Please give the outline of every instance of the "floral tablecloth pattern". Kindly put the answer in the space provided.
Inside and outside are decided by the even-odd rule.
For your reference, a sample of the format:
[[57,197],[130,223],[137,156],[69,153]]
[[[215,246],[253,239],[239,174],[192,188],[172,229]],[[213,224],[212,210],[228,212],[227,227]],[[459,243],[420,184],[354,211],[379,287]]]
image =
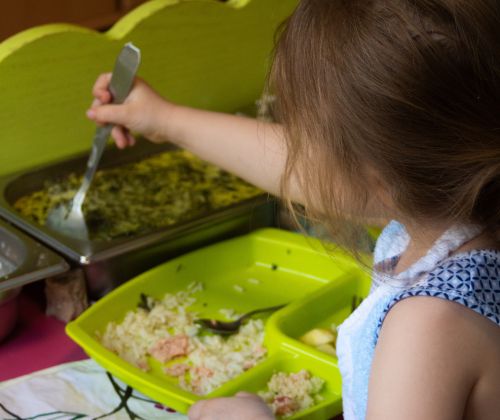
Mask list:
[[186,419],[187,417],[151,400],[110,375],[92,360],[85,360],[64,364],[0,383],[0,420],[95,420],[99,419],[120,420],[153,420],[160,419],[175,420]]

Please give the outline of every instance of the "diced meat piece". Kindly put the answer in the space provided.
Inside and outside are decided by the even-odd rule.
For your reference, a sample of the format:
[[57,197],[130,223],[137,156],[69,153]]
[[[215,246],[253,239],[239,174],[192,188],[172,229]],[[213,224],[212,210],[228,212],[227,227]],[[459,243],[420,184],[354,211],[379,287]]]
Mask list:
[[264,347],[260,345],[254,347],[254,353],[255,357],[259,357],[263,356],[267,353],[267,349]]
[[189,370],[189,366],[187,364],[179,363],[165,368],[164,371],[166,374],[174,377],[178,377],[182,376]]
[[285,416],[293,413],[300,408],[299,407],[296,401],[289,397],[285,396],[276,396],[273,401],[273,405],[275,409],[275,414],[279,416]]
[[189,337],[185,335],[177,335],[177,336],[165,338],[158,341],[149,351],[152,356],[161,362],[165,363],[175,358],[185,356],[188,354],[189,341]]
[[142,359],[137,361],[137,366],[142,370],[146,372],[149,371],[150,368],[148,362],[146,360],[142,360]]
[[198,366],[200,367],[195,367],[194,369],[196,373],[199,377],[209,377],[213,376],[214,372],[213,370],[203,366]]
[[243,365],[243,369],[246,370],[247,370],[255,366],[255,362],[251,361],[245,361]]

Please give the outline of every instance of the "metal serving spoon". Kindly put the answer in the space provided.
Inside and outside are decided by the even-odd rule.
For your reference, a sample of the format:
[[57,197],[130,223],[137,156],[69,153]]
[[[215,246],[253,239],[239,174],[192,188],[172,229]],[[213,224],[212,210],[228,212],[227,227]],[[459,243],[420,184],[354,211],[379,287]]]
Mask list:
[[243,315],[236,320],[232,321],[221,321],[213,319],[199,319],[194,322],[199,325],[203,328],[212,332],[216,334],[223,335],[231,335],[237,333],[243,322],[250,317],[259,313],[272,312],[276,311],[286,306],[286,304],[282,305],[259,309],[254,310]]
[[[97,128],[94,138],[91,152],[87,164],[87,168],[81,185],[79,189],[71,202],[70,206],[62,204],[51,210],[47,218],[46,225],[50,228],[66,235],[84,240],[88,239],[88,232],[86,223],[82,208],[87,192],[93,179],[108,139],[111,133],[112,125],[108,124]],[[136,73],[139,66],[141,57],[140,50],[130,43],[127,43],[122,49],[116,61],[110,82],[109,89],[112,95],[112,103],[117,104],[121,104],[126,98],[131,90]]]

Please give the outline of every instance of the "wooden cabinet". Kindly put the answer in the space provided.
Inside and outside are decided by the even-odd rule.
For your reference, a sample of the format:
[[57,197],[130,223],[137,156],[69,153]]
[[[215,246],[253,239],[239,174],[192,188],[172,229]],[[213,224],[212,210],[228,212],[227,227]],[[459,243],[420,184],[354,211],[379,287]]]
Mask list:
[[96,29],[104,29],[110,26],[123,15],[147,0],[0,0],[0,41],[14,34],[30,27],[48,23],[73,23]]

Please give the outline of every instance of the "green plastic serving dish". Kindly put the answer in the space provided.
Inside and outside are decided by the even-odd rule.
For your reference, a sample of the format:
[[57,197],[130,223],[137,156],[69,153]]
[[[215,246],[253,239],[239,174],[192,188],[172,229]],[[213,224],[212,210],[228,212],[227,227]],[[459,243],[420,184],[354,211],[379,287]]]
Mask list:
[[[303,368],[325,380],[322,402],[290,418],[327,419],[341,413],[341,380],[336,358],[309,347],[297,340],[308,329],[342,322],[352,310],[353,302],[366,295],[369,288],[369,275],[353,259],[339,251],[326,252],[319,241],[297,234],[276,229],[263,229],[250,234],[201,249],[169,261],[127,282],[100,300],[67,326],[67,334],[84,349],[86,353],[111,373],[129,385],[152,398],[185,414],[191,405],[202,398],[229,396],[241,390],[252,392],[264,390],[267,382],[275,371],[295,372]],[[184,289],[194,281],[203,283],[204,289],[194,296],[198,299],[192,308],[202,317],[220,317],[219,308],[231,308],[241,313],[257,308],[289,303],[286,307],[276,312],[266,320],[265,344],[268,349],[268,356],[264,361],[223,385],[211,393],[202,397],[181,389],[176,380],[157,369],[145,372],[123,360],[100,343],[96,335],[111,321],[121,321],[127,312],[136,308],[142,292],[157,298]]]

